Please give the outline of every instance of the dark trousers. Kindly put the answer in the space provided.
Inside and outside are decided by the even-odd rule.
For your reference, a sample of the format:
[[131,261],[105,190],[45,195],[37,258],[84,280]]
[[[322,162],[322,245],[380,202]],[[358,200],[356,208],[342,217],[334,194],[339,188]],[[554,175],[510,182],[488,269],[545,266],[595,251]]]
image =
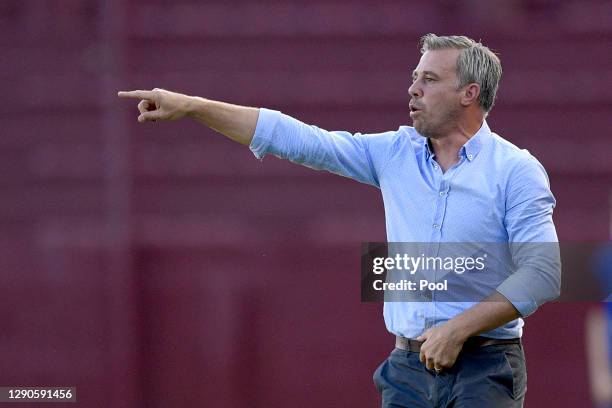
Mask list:
[[419,360],[419,353],[404,351],[396,348],[376,370],[373,376],[374,384],[381,395],[383,408],[399,407],[414,408],[474,408],[522,408],[526,390],[527,379],[525,361],[522,345],[512,344],[509,345],[493,345],[462,351],[453,367],[438,374],[428,370]]

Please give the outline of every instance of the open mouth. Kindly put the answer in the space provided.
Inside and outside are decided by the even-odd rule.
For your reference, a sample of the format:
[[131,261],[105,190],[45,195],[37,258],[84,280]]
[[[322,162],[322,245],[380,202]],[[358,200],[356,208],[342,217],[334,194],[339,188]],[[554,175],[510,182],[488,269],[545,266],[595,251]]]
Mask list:
[[417,106],[411,103],[409,104],[410,114],[416,113],[421,111],[420,107]]

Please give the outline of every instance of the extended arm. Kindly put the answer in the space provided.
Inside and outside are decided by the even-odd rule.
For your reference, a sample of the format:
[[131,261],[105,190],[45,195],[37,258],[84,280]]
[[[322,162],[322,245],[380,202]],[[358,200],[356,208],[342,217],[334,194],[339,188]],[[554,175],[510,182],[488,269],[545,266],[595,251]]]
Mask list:
[[[341,131],[332,132],[310,125],[277,111],[235,105],[181,94],[157,88],[151,91],[141,90],[117,93],[120,98],[140,99],[138,106],[140,114],[138,121],[176,120],[185,117],[190,117],[235,141],[249,147],[258,158],[262,158],[268,153],[319,170],[325,170],[369,184],[378,186],[376,163],[383,166],[385,159],[385,147],[376,149],[375,154],[379,160],[373,159],[366,140],[372,135],[353,134]],[[388,138],[376,138],[384,141]]]

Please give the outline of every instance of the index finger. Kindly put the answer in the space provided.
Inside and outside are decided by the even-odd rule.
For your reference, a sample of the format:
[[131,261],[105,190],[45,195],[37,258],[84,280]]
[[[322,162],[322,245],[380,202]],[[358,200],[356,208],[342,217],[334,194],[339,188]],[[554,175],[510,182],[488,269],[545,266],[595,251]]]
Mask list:
[[133,91],[119,91],[117,95],[121,98],[144,99],[156,100],[155,99],[155,91],[135,90]]

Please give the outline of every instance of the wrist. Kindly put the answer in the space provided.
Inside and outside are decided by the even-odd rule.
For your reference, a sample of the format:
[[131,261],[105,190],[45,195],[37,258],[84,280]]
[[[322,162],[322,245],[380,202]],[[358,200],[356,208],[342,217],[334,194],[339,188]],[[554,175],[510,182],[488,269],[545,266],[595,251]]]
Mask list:
[[201,110],[202,106],[205,102],[205,99],[200,97],[186,96],[185,99],[183,108],[185,113],[185,116],[194,118],[193,117],[197,116],[197,113]]
[[452,319],[446,323],[450,325],[450,330],[455,341],[462,344],[466,342],[468,338],[472,335],[465,327],[464,325],[457,324],[457,322]]

